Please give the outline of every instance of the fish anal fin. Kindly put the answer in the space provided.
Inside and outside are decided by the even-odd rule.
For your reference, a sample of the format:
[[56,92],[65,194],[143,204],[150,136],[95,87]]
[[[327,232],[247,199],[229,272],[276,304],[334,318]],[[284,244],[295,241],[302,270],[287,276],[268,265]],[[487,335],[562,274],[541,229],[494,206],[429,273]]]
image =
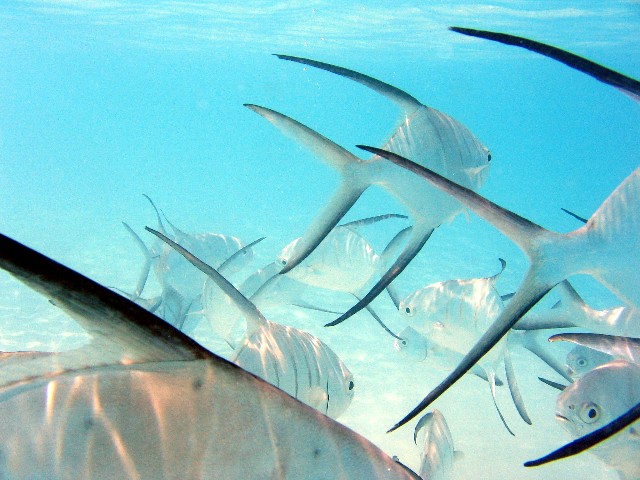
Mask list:
[[522,395],[519,388],[509,350],[507,347],[504,353],[504,358],[505,372],[512,399],[520,416],[527,424],[531,425],[532,422],[527,412]]

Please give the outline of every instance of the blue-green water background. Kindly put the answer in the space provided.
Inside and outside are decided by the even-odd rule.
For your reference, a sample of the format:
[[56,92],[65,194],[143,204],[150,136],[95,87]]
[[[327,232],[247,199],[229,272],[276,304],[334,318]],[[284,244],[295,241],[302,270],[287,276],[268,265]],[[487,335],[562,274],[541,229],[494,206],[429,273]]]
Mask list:
[[[618,91],[555,62],[515,48],[464,37],[446,30],[453,25],[501,31],[521,35],[568,49],[635,77],[640,77],[640,1],[531,2],[327,2],[148,2],[36,0],[4,3],[0,8],[0,231],[105,284],[133,288],[143,259],[121,224],[123,219],[140,231],[155,220],[141,193],[150,195],[171,220],[187,232],[216,231],[249,240],[266,235],[257,252],[256,269],[272,259],[282,246],[300,235],[338,183],[335,173],[242,105],[254,103],[276,109],[304,123],[359,155],[355,143],[381,145],[396,123],[398,111],[387,99],[340,77],[277,59],[272,52],[303,56],[351,68],[390,83],[464,123],[493,153],[490,175],[481,193],[549,229],[566,232],[580,226],[560,206],[588,217],[640,161],[640,106]],[[534,427],[521,426],[507,409],[519,437],[509,438],[496,419],[485,386],[470,381],[438,402],[450,424],[457,447],[466,452],[456,475],[473,474],[480,478],[551,478],[561,471],[565,478],[585,478],[585,472],[608,475],[600,463],[588,456],[536,470],[525,470],[521,464],[568,439],[553,421],[553,393],[538,385],[534,374],[546,372],[522,352],[527,399],[533,407]],[[342,356],[362,365],[362,387],[344,421],[413,466],[418,454],[409,433],[383,434],[442,377],[438,371],[428,380],[423,366],[398,364],[389,342],[367,321],[354,319],[336,331],[316,330]],[[461,216],[436,232],[417,259],[397,281],[403,295],[434,281],[493,274],[499,255],[510,264],[498,284],[504,293],[516,289],[528,262],[515,246],[477,218]],[[0,276],[0,313],[3,349],[65,347],[84,340],[78,328],[54,308],[4,275]],[[370,190],[347,216],[348,220],[403,209],[381,190]],[[593,307],[616,305],[616,300],[591,280],[579,278],[575,283]],[[372,231],[371,241],[380,248],[392,233],[385,229]],[[395,314],[384,302],[378,302],[384,314]],[[486,445],[487,434],[496,439],[496,448]]]

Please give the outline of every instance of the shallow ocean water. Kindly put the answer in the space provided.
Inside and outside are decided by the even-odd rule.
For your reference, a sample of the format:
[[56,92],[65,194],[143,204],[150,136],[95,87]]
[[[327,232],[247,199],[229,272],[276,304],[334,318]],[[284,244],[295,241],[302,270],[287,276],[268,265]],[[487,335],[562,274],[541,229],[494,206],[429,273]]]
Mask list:
[[[409,2],[342,5],[337,2],[252,2],[242,7],[223,2],[147,2],[37,0],[7,3],[0,12],[0,231],[108,286],[133,289],[143,257],[120,224],[124,219],[142,235],[144,225],[155,225],[155,215],[141,194],[147,193],[175,224],[188,233],[209,231],[237,236],[247,242],[266,236],[256,249],[255,269],[271,261],[282,247],[301,234],[337,185],[337,177],[330,169],[242,105],[247,102],[274,108],[306,124],[357,154],[356,143],[380,145],[396,124],[398,112],[386,99],[344,78],[276,59],[272,52],[303,56],[358,70],[396,86],[464,123],[492,152],[491,170],[481,194],[549,229],[566,232],[581,226],[560,210],[561,206],[587,217],[640,162],[640,111],[637,104],[616,90],[550,60],[514,48],[464,37],[446,30],[451,25],[500,31],[524,36],[571,50],[636,78],[640,77],[640,3],[632,1],[588,2],[444,2],[423,6]],[[527,351],[513,351],[516,370],[534,426],[521,423],[505,388],[498,389],[498,400],[516,437],[507,434],[495,413],[486,384],[475,377],[465,378],[433,405],[444,413],[462,459],[455,465],[455,478],[617,478],[593,456],[585,455],[529,470],[521,465],[570,440],[554,419],[555,392],[537,381],[537,376],[557,377]],[[412,426],[384,433],[446,375],[426,363],[408,363],[394,352],[392,340],[363,312],[332,329],[322,327],[333,316],[284,306],[264,312],[269,319],[309,330],[331,346],[355,374],[356,392],[352,405],[340,420],[413,468],[417,467],[419,449],[412,443]],[[493,275],[502,256],[508,264],[497,285],[502,294],[517,289],[528,262],[512,243],[473,215],[462,215],[438,230],[396,283],[403,296],[425,285],[442,280]],[[87,341],[80,328],[45,300],[2,273],[0,277],[0,348],[4,350],[70,348]],[[346,220],[390,212],[403,213],[402,207],[386,193],[372,188],[358,202]],[[592,279],[579,277],[573,283],[593,307],[617,306],[617,300]],[[380,250],[404,222],[394,221],[369,228],[367,237]],[[350,297],[324,292],[313,297],[316,304],[339,309],[350,307]],[[223,343],[211,338],[202,322],[196,338],[224,356],[230,353]],[[398,322],[392,303],[382,295],[373,305],[383,318]],[[568,349],[553,343],[559,357]],[[554,304],[553,292],[540,308]]]

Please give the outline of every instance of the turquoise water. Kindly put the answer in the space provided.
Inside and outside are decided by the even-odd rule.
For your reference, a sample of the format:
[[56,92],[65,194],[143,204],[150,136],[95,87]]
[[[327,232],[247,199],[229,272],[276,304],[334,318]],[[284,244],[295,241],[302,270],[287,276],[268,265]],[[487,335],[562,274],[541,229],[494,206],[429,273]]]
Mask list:
[[[253,2],[244,6],[212,2],[33,1],[5,3],[0,10],[0,231],[107,285],[132,289],[142,264],[141,255],[120,223],[125,220],[139,232],[156,220],[142,193],[148,193],[174,223],[187,232],[220,232],[248,241],[267,235],[256,251],[255,269],[272,260],[282,247],[301,234],[337,185],[337,175],[242,104],[255,103],[287,113],[359,155],[355,143],[381,145],[396,124],[397,110],[389,101],[357,84],[331,74],[276,59],[272,52],[303,56],[354,69],[390,83],[464,123],[492,152],[491,172],[481,194],[547,228],[567,233],[580,225],[559,210],[562,206],[587,217],[639,163],[640,127],[638,105],[614,89],[552,61],[518,49],[464,37],[446,30],[451,25],[507,32],[550,43],[592,59],[636,78],[640,77],[639,2],[549,2],[433,3],[427,7],[409,3]],[[589,455],[526,471],[521,464],[569,440],[553,418],[554,392],[539,384],[535,376],[551,373],[526,352],[517,351],[516,364],[534,426],[520,424],[505,392],[498,397],[517,436],[512,439],[499,424],[484,383],[466,378],[435,405],[446,415],[457,448],[466,454],[456,465],[455,478],[556,478],[616,478],[599,461]],[[413,467],[419,455],[408,426],[390,435],[383,433],[442,378],[443,372],[399,361],[388,338],[363,314],[332,330],[320,327],[331,317],[276,308],[268,318],[308,329],[330,344],[353,371],[359,384],[355,400],[342,421]],[[493,275],[499,255],[509,263],[497,286],[505,293],[517,289],[528,262],[513,244],[474,216],[462,216],[439,229],[396,284],[403,295],[435,281]],[[79,328],[45,301],[2,274],[0,278],[1,347],[6,350],[71,347],[86,340]],[[404,210],[382,190],[373,189],[365,194],[346,219]],[[617,306],[617,300],[589,278],[576,278],[576,286],[593,307]],[[350,299],[319,293],[316,302],[345,308]],[[371,230],[371,242],[380,249],[391,234],[384,228]],[[375,308],[385,317],[395,316],[392,303],[377,299]]]

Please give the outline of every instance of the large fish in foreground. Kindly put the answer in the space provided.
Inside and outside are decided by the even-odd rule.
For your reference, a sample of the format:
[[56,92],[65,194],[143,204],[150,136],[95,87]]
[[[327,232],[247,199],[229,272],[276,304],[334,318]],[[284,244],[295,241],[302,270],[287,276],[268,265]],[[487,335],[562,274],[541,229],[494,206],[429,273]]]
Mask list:
[[583,227],[567,234],[561,234],[547,230],[493,203],[469,189],[456,184],[436,173],[398,155],[372,147],[362,147],[414,172],[449,194],[478,215],[491,223],[520,246],[530,259],[531,265],[520,287],[505,309],[455,370],[410,413],[392,429],[398,428],[423,410],[458,380],[513,327],[515,323],[549,291],[556,285],[575,273],[590,274],[632,308],[640,309],[640,250],[638,246],[640,239],[640,167],[631,173],[609,196]]
[[[348,318],[365,307],[400,274],[425,244],[435,228],[453,219],[461,210],[457,204],[436,189],[419,181],[375,155],[371,160],[363,160],[310,128],[276,111],[255,105],[246,105],[282,131],[295,139],[339,172],[341,176],[340,186],[325,208],[309,227],[289,257],[282,260],[282,273],[286,273],[298,265],[314,250],[369,186],[377,185],[386,190],[404,205],[414,221],[414,226],[403,250],[374,286],[354,306],[332,323],[334,325]],[[399,125],[389,138],[384,148],[409,157],[474,190],[482,185],[486,177],[491,156],[487,148],[462,124],[450,116],[424,105],[412,96],[397,88],[373,78],[348,69],[317,61],[284,55],[277,55],[282,59],[322,69],[356,81],[387,97],[402,109]]]
[[253,478],[343,478],[408,479],[417,477],[359,435],[201,347],[185,335],[127,299],[7,237],[0,234],[0,267],[65,310],[89,332],[93,340],[87,347],[58,354],[3,356],[0,372],[0,416],[2,420],[0,478],[94,479]]

